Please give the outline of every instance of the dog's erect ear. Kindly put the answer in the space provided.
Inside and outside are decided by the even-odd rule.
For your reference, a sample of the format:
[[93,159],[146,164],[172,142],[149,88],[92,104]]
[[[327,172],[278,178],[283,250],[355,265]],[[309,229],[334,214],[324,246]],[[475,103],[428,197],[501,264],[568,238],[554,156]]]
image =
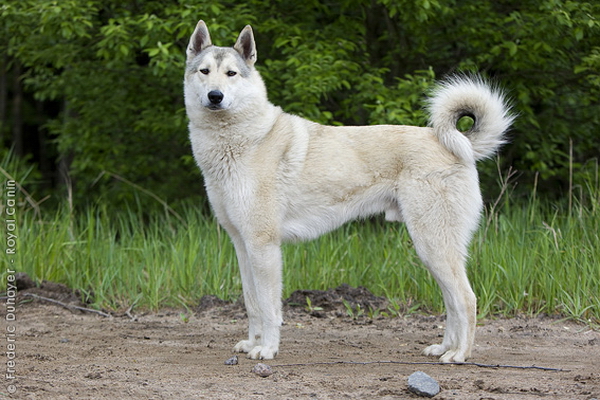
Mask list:
[[212,45],[210,35],[207,27],[203,20],[200,20],[197,25],[190,39],[186,53],[187,53],[187,58],[190,59],[195,56],[203,50],[208,47]]
[[241,32],[234,47],[234,48],[244,59],[248,65],[252,66],[256,62],[257,58],[255,42],[252,29],[250,25],[247,25]]

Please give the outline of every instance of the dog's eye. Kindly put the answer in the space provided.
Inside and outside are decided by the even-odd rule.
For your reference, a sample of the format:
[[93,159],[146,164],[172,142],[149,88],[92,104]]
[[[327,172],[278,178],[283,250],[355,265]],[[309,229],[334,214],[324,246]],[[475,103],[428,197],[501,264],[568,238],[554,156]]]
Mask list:
[[228,71],[226,74],[227,76],[232,77],[238,74],[236,73],[238,72],[232,71]]
[[198,71],[205,75],[208,75],[209,73],[209,69],[201,69]]

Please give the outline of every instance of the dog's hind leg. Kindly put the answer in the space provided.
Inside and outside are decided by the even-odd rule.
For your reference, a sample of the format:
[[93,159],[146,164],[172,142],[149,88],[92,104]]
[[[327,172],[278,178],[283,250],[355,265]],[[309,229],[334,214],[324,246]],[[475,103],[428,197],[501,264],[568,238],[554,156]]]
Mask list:
[[[464,263],[456,262],[448,268],[448,264],[438,267],[433,267],[437,262],[429,262],[429,268],[439,285],[442,291],[447,311],[447,325],[443,340],[441,344],[432,345],[423,350],[425,355],[440,356],[441,362],[463,362],[471,356],[471,350],[473,345],[476,321],[476,298],[469,284],[464,268]],[[442,263],[452,262],[448,260]]]
[[[465,187],[466,181],[461,179],[454,182],[420,182],[417,188],[413,186],[413,195],[401,199],[403,216],[419,256],[436,280],[442,291],[447,313],[447,325],[442,344],[429,346],[424,350],[424,354],[438,356],[442,362],[463,362],[471,355],[476,325],[476,298],[469,283],[465,268],[468,246],[473,232],[477,227],[481,205],[481,201],[477,186],[472,186],[458,195],[454,191],[454,187]],[[420,193],[419,199],[415,198],[414,193]]]

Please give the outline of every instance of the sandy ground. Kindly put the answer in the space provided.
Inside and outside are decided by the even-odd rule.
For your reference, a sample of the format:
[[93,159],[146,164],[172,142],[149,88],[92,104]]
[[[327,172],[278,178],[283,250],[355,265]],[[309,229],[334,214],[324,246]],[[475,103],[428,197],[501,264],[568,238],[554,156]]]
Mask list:
[[[0,389],[0,398],[19,399],[378,399],[410,399],[419,397],[407,390],[407,378],[413,371],[423,371],[438,381],[442,390],[434,399],[600,399],[600,333],[583,325],[551,318],[517,318],[480,321],[472,362],[483,364],[521,366],[541,366],[560,370],[493,368],[468,365],[442,365],[410,364],[437,361],[419,354],[426,345],[441,341],[445,318],[437,316],[411,315],[405,317],[363,316],[351,319],[332,291],[328,294],[308,292],[298,293],[296,301],[311,295],[314,307],[324,308],[308,313],[304,306],[286,306],[280,353],[276,359],[267,361],[274,373],[263,379],[250,371],[257,362],[240,356],[238,365],[228,366],[223,363],[232,356],[231,348],[240,339],[244,338],[247,321],[241,305],[224,303],[207,298],[188,319],[177,310],[128,316],[107,317],[66,309],[57,305],[23,296],[30,291],[22,291],[16,313],[17,320],[7,324],[5,307],[0,308],[3,324],[16,326],[14,380],[3,379]],[[362,305],[374,304],[381,300],[373,297]],[[6,389],[12,383],[17,391],[10,395]],[[37,289],[40,295],[52,295]]]

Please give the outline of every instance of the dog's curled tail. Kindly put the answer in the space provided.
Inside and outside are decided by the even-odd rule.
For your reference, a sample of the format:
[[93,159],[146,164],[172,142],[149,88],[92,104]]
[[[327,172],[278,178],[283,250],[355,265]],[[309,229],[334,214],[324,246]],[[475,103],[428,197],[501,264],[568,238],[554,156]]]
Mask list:
[[[473,76],[454,76],[440,83],[434,90],[428,101],[428,109],[430,117],[430,125],[443,146],[465,162],[475,163],[473,162],[492,156],[505,141],[503,137],[515,118],[511,114],[502,91],[492,87],[481,78]],[[475,122],[468,132],[460,132],[457,128],[458,120],[465,116],[471,117]]]

